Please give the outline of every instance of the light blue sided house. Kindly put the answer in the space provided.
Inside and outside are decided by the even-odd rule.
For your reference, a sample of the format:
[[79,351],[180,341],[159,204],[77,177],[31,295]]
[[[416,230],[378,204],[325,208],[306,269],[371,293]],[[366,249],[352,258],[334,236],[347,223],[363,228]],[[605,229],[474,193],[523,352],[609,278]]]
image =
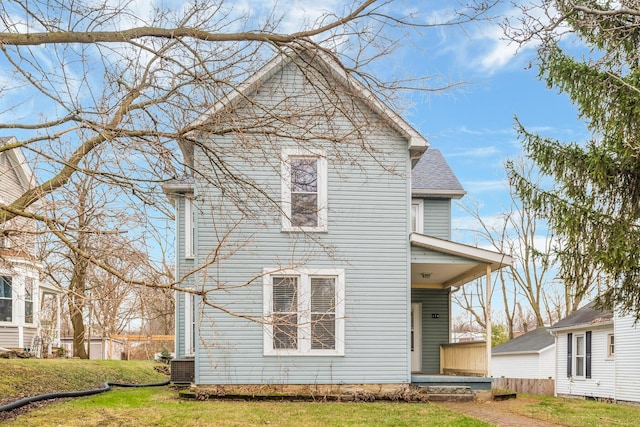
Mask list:
[[450,345],[450,290],[511,263],[509,256],[450,241],[451,201],[466,194],[439,151],[427,150],[429,142],[328,56],[304,52],[275,58],[207,112],[194,124],[202,128],[180,143],[189,171],[185,177],[166,183],[163,190],[173,200],[176,212],[177,273],[186,292],[176,292],[176,356],[179,362],[193,360],[192,382],[197,385],[258,384],[358,384],[407,385],[443,373],[486,374],[486,347]]

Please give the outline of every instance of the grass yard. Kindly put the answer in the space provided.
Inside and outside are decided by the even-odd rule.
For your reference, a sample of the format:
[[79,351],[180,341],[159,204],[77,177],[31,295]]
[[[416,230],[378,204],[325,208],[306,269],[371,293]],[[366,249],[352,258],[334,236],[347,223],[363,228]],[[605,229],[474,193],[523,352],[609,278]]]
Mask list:
[[[10,417],[0,413],[0,424],[10,426],[211,426],[256,426],[260,425],[287,426],[411,426],[487,426],[492,425],[471,416],[481,418],[488,413],[493,415],[489,419],[509,421],[515,415],[526,416],[534,426],[537,419],[550,424],[569,426],[634,426],[640,423],[640,407],[581,400],[519,395],[517,399],[500,402],[434,404],[381,402],[367,403],[343,402],[231,401],[192,401],[179,399],[177,391],[167,386],[144,388],[116,388],[101,394],[79,398],[36,403],[20,409]],[[94,361],[55,359],[42,360],[28,359],[0,359],[0,405],[24,397],[59,391],[87,390],[100,387],[105,381],[136,383],[148,383],[164,381],[168,377],[154,370],[155,363],[138,361]]]
[[167,387],[139,389],[116,389],[103,394],[70,400],[63,403],[50,404],[7,422],[7,426],[120,426],[277,426],[413,426],[490,426],[488,424],[436,405],[381,402],[373,403],[300,402],[230,401],[185,401],[177,399],[177,393]]
[[606,403],[580,399],[558,398],[543,396],[519,396],[516,400],[504,402],[508,412],[525,416],[532,418],[554,422],[560,425],[593,427],[606,426],[635,426],[640,425],[640,406]]

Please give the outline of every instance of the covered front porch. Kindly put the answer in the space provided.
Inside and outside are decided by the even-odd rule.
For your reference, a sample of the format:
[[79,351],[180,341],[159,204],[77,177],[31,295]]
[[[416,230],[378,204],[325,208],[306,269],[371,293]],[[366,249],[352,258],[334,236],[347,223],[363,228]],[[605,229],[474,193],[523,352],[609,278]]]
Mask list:
[[[503,254],[413,232],[410,237],[411,251],[411,359],[412,383],[419,386],[434,385],[434,386],[464,384],[475,390],[491,390],[490,369],[491,347],[490,342],[451,343],[451,290],[484,276],[489,294],[485,297],[488,302],[491,298],[490,292],[492,273],[512,263],[512,258]],[[489,317],[487,324],[486,336],[491,337],[491,322]]]

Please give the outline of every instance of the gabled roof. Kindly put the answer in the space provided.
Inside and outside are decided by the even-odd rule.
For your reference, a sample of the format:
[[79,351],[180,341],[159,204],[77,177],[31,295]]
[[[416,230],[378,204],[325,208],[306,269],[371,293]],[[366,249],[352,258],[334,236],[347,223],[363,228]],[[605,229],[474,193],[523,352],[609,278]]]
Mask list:
[[[246,100],[266,82],[287,65],[294,62],[304,65],[311,64],[316,68],[320,67],[327,70],[338,83],[349,89],[349,93],[354,93],[393,128],[407,139],[412,159],[418,159],[429,145],[428,141],[407,122],[343,67],[336,58],[321,50],[300,48],[296,50],[288,49],[282,51],[249,78],[237,86],[237,88],[217,102],[190,125],[194,127],[204,124],[216,115],[234,108]],[[180,141],[185,157],[189,157],[192,148],[189,141]]]
[[[21,149],[19,148],[14,148],[12,149],[0,152],[0,155],[6,155],[22,186],[24,191],[35,187],[36,183],[35,177]],[[15,137],[11,136],[12,137],[0,137],[0,146],[7,144],[11,144],[17,141]]]
[[598,325],[605,325],[613,322],[613,315],[611,311],[595,309],[595,301],[591,301],[591,302],[551,326],[552,330],[572,329],[572,328],[593,326]]
[[555,337],[550,333],[550,329],[547,327],[539,327],[534,330],[508,341],[493,348],[492,355],[505,354],[528,353],[538,353],[547,348],[555,344]]
[[425,196],[455,198],[458,199],[464,196],[466,192],[460,183],[441,153],[438,149],[429,149],[423,154],[421,158],[412,170],[412,194],[415,196]]

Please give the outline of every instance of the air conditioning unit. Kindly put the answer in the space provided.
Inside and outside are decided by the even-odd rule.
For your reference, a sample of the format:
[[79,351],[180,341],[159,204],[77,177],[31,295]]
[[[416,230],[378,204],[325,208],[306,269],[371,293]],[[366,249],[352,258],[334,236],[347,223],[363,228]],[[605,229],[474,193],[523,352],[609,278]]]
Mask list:
[[170,377],[172,383],[177,384],[190,384],[194,382],[195,374],[195,362],[193,358],[184,358],[182,359],[174,359],[170,361],[170,368],[171,372]]

